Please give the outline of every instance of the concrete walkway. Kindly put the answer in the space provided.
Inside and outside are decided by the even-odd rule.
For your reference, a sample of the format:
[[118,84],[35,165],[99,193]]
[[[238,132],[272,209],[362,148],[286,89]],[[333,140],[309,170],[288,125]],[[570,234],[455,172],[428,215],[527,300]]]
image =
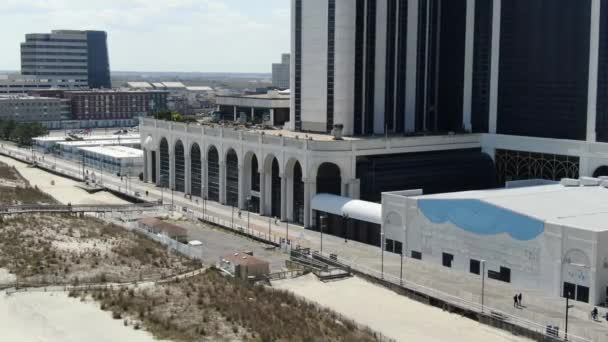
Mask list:
[[[323,253],[336,253],[340,260],[357,266],[358,270],[399,283],[401,278],[421,288],[425,287],[443,296],[453,296],[458,300],[477,305],[481,302],[481,277],[454,271],[437,265],[433,265],[405,257],[401,268],[401,256],[386,252],[382,253],[380,248],[352,241],[345,242],[344,238],[323,234]],[[228,225],[248,226],[260,234],[271,234],[282,237],[288,237],[296,244],[316,250],[320,249],[320,233],[308,230],[298,225],[282,223],[276,224],[273,219],[263,217],[253,213],[249,214],[249,225],[247,221],[248,213],[243,211],[239,220],[238,210],[208,200],[203,208],[202,199],[187,199],[183,193],[167,191],[132,178],[129,182],[129,193],[139,192],[144,199],[152,201],[163,198],[165,204],[171,204],[200,214],[204,211],[223,221]],[[484,301],[487,310],[496,309],[523,320],[534,322],[536,330],[543,331],[546,325],[560,326],[560,334],[565,328],[565,299],[546,295],[540,292],[518,288],[486,278]],[[608,341],[608,321],[594,322],[588,315],[594,306],[571,301],[574,306],[569,313],[569,340],[576,340],[575,335],[593,341]],[[36,153],[35,158],[40,162],[54,166],[59,170],[64,170],[77,177],[82,174],[82,167],[75,163],[46,156],[44,161],[40,160],[41,156]],[[104,186],[125,192],[126,181],[112,175],[103,174]],[[32,158],[31,151],[5,145],[0,149],[0,153],[10,153],[21,158]],[[524,308],[518,309],[513,307],[513,294],[522,292]],[[605,313],[606,309],[600,309],[601,316]],[[90,169],[90,173],[99,171]]]

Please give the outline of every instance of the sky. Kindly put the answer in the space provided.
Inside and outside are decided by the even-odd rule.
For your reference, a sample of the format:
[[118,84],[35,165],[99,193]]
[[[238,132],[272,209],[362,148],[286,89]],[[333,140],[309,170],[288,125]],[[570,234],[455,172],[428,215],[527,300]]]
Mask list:
[[20,43],[24,41],[26,33],[46,33],[54,29],[103,30],[108,33],[110,66],[113,71],[164,71],[187,72],[271,72],[271,63],[279,62],[281,53],[290,52],[290,0],[0,0],[0,70],[20,70]]

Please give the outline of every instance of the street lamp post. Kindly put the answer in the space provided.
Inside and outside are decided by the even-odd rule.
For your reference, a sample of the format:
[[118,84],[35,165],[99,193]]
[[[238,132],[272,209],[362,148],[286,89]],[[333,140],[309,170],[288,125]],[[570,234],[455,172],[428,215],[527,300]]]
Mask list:
[[286,243],[289,243],[289,220],[287,217],[286,222]]
[[569,297],[571,296],[571,292],[568,292],[566,298],[566,304],[565,323],[565,341],[569,340],[568,339],[568,325],[569,309],[573,307],[573,305],[569,305]]
[[326,223],[327,219],[327,215],[325,214],[324,214],[320,216],[320,248],[321,256],[323,253],[323,233]]
[[349,215],[345,213],[344,215],[343,213],[344,225],[344,242],[347,243],[348,224],[349,222]]
[[484,307],[485,287],[485,266],[486,262],[485,260],[481,260],[481,262],[480,262],[482,267],[481,276],[482,285],[481,292],[481,308],[482,314],[484,311]]
[[385,236],[384,232],[381,232],[381,272],[381,279],[384,279],[384,255],[385,239],[384,235]]
[[251,203],[251,199],[250,195],[247,199],[247,229],[249,232],[250,228],[250,219]]

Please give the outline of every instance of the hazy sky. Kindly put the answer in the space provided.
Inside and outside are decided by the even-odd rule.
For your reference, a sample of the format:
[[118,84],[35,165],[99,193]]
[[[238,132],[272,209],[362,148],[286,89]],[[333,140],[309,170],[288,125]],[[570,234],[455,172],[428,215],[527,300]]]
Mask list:
[[19,45],[26,33],[44,33],[54,29],[104,30],[108,32],[108,39],[111,69],[117,71],[190,71],[213,72],[271,72],[271,63],[280,61],[280,54],[289,51],[290,43],[289,29],[290,13],[290,0],[0,0],[0,70],[20,70],[20,58]]

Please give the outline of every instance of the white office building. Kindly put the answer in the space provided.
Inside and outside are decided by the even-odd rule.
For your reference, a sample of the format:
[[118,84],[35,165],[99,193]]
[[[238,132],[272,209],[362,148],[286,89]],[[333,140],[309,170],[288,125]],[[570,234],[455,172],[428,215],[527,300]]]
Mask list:
[[95,168],[101,171],[119,175],[133,176],[137,176],[143,168],[143,151],[139,149],[123,146],[97,146],[93,147],[85,147],[79,148],[83,155],[85,166]]

